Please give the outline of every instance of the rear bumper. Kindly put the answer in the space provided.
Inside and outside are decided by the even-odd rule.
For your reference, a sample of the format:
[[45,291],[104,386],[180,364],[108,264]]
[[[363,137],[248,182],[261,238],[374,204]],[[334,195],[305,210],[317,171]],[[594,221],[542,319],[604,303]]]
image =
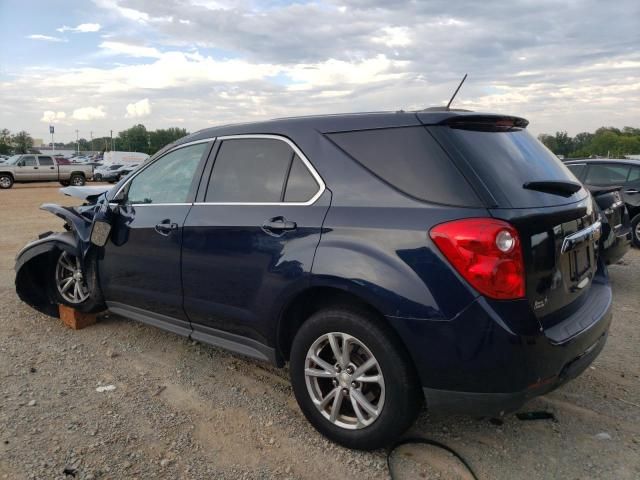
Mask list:
[[604,347],[608,335],[606,331],[598,340],[581,355],[566,364],[558,375],[539,384],[535,384],[522,391],[507,393],[481,393],[441,390],[424,387],[423,392],[430,411],[456,413],[462,413],[474,415],[500,415],[516,411],[531,399],[554,390],[563,384],[581,374],[597,357]]
[[407,345],[418,371],[428,406],[433,411],[488,415],[517,410],[529,399],[547,393],[582,373],[600,353],[606,341],[611,320],[612,292],[607,280],[603,275],[598,275],[594,280],[583,304],[565,319],[544,330],[531,311],[527,301],[504,302],[490,301],[479,297],[453,320],[436,322],[413,319],[395,320],[394,325]]

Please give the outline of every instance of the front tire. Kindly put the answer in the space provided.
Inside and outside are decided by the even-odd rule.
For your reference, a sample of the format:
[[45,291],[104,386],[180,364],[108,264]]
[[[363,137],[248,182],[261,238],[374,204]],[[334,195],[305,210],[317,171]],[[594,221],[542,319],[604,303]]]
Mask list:
[[637,248],[640,248],[640,214],[638,214],[632,219],[631,223],[632,235],[632,241],[633,245]]
[[391,444],[407,430],[415,420],[422,403],[422,397],[414,369],[405,350],[393,331],[368,312],[353,310],[349,307],[337,307],[319,311],[313,315],[301,326],[294,339],[290,359],[290,375],[295,396],[304,415],[317,430],[330,439],[348,448],[371,450]]
[[0,189],[9,189],[13,186],[14,182],[14,180],[12,176],[8,174],[0,174]]

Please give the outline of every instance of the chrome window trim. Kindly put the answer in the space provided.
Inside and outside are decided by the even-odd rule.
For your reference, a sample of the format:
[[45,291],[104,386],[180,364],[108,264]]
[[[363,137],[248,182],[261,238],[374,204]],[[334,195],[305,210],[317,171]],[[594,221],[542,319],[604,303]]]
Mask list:
[[[204,139],[198,140],[182,144],[176,146],[167,151],[162,155],[150,162],[146,165],[144,165],[129,178],[127,180],[118,190],[112,198],[116,198],[129,183],[147,168],[152,165],[157,161],[162,158],[168,154],[173,152],[179,149],[197,144],[204,143],[208,143],[215,140],[216,136]],[[132,206],[150,205],[152,204],[132,204]],[[185,204],[181,203],[178,205],[190,205],[193,203],[187,203]],[[156,205],[162,205],[160,204],[153,204]]]
[[[205,202],[194,202],[194,205],[229,206],[235,205],[236,206],[307,206],[311,205],[317,201],[327,188],[323,180],[306,156],[295,143],[285,136],[273,134],[238,134],[216,137],[218,141],[241,139],[273,139],[282,141],[290,146],[294,152],[295,152],[312,175],[319,187],[317,192],[308,200],[304,202]],[[215,163],[211,174],[215,171]]]

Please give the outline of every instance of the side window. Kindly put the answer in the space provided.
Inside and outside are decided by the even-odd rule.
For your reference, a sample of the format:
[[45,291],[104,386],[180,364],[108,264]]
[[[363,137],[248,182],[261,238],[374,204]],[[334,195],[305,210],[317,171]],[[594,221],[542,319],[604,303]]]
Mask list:
[[300,157],[296,154],[293,159],[287,182],[284,200],[286,202],[305,202],[311,199],[318,191],[320,187],[315,179]]
[[21,162],[24,166],[32,166],[30,167],[37,166],[37,165],[35,156],[29,155],[22,157]]
[[640,182],[640,167],[631,167],[630,173],[627,182],[630,183],[636,183],[636,184]]
[[208,144],[201,143],[181,148],[169,153],[160,158],[135,177],[129,184],[127,199],[130,204],[183,203],[187,202],[194,177]]
[[626,183],[629,170],[629,167],[625,165],[603,164],[590,164],[585,181],[586,184],[599,185],[621,185]]
[[294,154],[290,146],[286,143],[276,139],[248,138],[223,140],[216,158],[205,198],[205,202],[258,203],[273,203],[281,201],[285,179]]
[[582,175],[583,175],[586,168],[586,164],[573,164],[569,165],[566,165],[568,169],[572,172],[577,179],[581,179]]
[[38,158],[39,164],[42,166],[50,166],[54,165],[53,159],[50,157],[43,156]]

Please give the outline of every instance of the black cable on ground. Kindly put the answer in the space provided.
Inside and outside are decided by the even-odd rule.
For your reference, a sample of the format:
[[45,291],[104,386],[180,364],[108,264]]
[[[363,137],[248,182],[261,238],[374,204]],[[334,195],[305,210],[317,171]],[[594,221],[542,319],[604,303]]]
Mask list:
[[390,477],[393,480],[394,476],[391,459],[395,450],[402,446],[412,444],[421,444],[433,446],[444,450],[450,453],[462,463],[474,480],[479,480],[479,479],[468,461],[460,454],[450,447],[438,441],[421,437],[411,437],[399,441],[390,448],[387,453],[387,466]]

